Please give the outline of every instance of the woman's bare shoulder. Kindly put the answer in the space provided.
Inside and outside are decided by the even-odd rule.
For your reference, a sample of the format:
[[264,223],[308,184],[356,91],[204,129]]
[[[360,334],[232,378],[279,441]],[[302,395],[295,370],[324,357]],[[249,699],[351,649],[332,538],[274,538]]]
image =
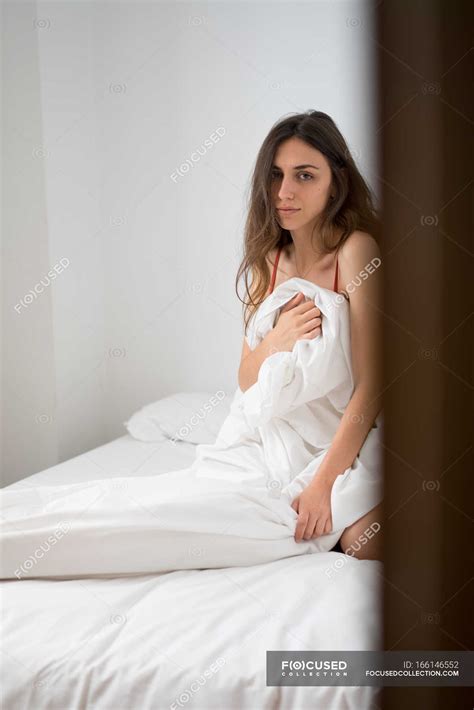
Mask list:
[[381,255],[379,246],[375,238],[370,234],[364,231],[356,230],[345,240],[339,251],[338,261],[342,279],[347,278],[349,281],[354,275],[354,270],[357,272],[376,257],[380,259]]
[[340,255],[343,261],[351,261],[363,254],[375,254],[380,255],[380,251],[379,246],[375,238],[370,234],[361,230],[354,230],[344,242],[340,249]]
[[[341,247],[338,258],[339,268],[339,284],[344,293],[354,293],[354,288],[349,289],[350,284],[357,283],[356,278],[361,276],[361,273],[366,271],[371,274],[378,270],[381,263],[381,254],[379,246],[375,238],[370,234],[363,231],[357,230],[350,235]],[[363,283],[366,283],[365,278]]]

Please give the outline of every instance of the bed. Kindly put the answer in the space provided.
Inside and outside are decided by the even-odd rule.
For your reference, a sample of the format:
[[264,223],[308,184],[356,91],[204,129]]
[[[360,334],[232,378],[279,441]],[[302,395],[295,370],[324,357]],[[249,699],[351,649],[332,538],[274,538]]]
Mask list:
[[[266,687],[266,650],[373,650],[382,648],[380,621],[382,562],[354,559],[335,548],[332,552],[294,557],[254,566],[188,570],[141,576],[68,580],[28,579],[2,582],[3,630],[1,676],[3,710],[73,710],[84,708],[99,710],[225,709],[246,710],[370,710],[380,707],[380,691],[372,687]],[[9,486],[62,484],[121,476],[151,476],[189,466],[194,458],[196,446],[186,441],[143,443],[128,434]]]

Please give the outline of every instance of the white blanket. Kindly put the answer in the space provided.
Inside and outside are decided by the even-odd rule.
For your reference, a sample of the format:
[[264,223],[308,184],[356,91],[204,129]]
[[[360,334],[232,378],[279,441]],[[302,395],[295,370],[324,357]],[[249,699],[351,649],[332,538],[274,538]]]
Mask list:
[[321,651],[375,650],[382,647],[381,611],[383,570],[381,561],[362,561],[340,553],[330,552],[307,556],[302,555],[261,565],[207,570],[190,570],[145,576],[93,579],[5,581],[1,583],[3,628],[0,673],[0,706],[5,710],[154,710],[356,710],[376,710],[381,690],[368,686],[266,686],[266,654],[268,650]]
[[195,462],[186,469],[140,479],[123,477],[69,485],[3,490],[1,578],[62,577],[139,574],[177,570],[253,565],[292,556],[331,550],[345,529],[382,500],[381,415],[376,420],[352,466],[336,479],[331,494],[333,529],[329,534],[297,543],[294,538],[297,515],[290,504],[315,475],[330,445],[354,389],[350,353],[349,305],[341,296],[297,277],[282,284],[263,302],[253,318],[248,337],[249,347],[255,347],[273,325],[276,313],[298,290],[315,301],[323,315],[321,335],[315,339],[298,341],[291,352],[273,352],[261,366],[257,382],[244,393],[237,389],[229,413],[214,444],[198,446]]

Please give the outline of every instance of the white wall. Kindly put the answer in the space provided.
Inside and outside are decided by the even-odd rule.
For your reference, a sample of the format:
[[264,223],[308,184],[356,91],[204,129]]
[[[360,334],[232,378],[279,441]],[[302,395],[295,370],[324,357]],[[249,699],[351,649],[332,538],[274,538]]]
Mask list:
[[[340,127],[369,181],[377,190],[374,49],[369,3],[355,2],[318,2],[112,3],[96,2],[7,3],[3,4],[4,168],[3,432],[4,436],[3,475],[7,484],[124,434],[123,421],[142,405],[176,391],[235,391],[243,330],[241,305],[233,289],[240,258],[249,180],[258,148],[273,123],[286,114],[313,109],[327,111]],[[70,262],[45,291],[17,314],[14,307],[61,258]],[[183,176],[171,177],[219,128],[223,135]]]

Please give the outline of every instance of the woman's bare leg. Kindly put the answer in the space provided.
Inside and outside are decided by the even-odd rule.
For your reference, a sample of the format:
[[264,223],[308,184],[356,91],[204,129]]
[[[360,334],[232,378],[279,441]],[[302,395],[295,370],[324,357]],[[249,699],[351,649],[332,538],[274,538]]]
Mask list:
[[343,552],[361,559],[371,559],[382,560],[383,538],[383,504],[381,503],[344,530],[339,542]]

